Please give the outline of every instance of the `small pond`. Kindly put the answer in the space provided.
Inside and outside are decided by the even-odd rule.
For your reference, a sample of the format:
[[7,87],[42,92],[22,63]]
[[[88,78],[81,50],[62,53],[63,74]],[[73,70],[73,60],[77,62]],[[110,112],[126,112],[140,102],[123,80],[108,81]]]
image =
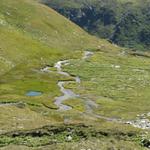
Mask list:
[[36,91],[30,91],[26,93],[26,96],[39,96],[43,94],[42,92]]

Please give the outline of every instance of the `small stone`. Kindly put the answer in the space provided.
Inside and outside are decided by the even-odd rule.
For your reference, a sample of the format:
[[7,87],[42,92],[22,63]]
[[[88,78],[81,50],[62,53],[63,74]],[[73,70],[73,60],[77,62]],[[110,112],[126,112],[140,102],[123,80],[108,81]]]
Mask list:
[[124,124],[133,124],[129,121],[128,121]]
[[115,68],[118,69],[122,67],[119,65],[111,65],[112,68]]
[[67,136],[66,141],[70,142],[71,140],[72,142],[72,136],[68,135],[70,136]]
[[150,117],[150,112],[146,114],[148,115],[146,116]]

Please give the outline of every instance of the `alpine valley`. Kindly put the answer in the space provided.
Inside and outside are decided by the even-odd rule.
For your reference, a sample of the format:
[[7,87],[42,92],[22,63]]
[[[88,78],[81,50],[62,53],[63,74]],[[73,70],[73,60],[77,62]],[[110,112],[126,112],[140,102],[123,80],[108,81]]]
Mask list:
[[[105,39],[101,39],[90,34],[51,8],[55,8],[51,4],[56,8],[58,3],[64,11],[67,6],[76,9],[83,7],[82,1],[74,0],[63,1],[52,0],[49,4],[50,7],[44,4],[48,1],[43,2],[36,0],[1,0],[0,3],[0,150],[98,150],[146,150],[150,148],[150,55],[149,50],[149,20],[145,17],[142,21],[147,20],[141,34],[144,36],[145,40],[140,42],[140,46],[135,45],[137,41],[132,40],[135,36],[131,37],[131,34],[139,34],[138,27],[134,26],[137,22],[132,26],[132,22],[126,23],[120,22],[120,27],[121,33],[118,32],[112,37],[120,42],[114,42],[123,46],[125,41],[130,41],[129,44],[133,45],[135,50],[126,47],[121,47]],[[117,20],[110,20],[106,16],[106,23],[111,22],[106,35],[105,27],[100,22],[99,27],[88,31],[97,34],[101,37],[109,36],[113,32],[111,27],[119,23]],[[126,0],[116,1],[118,0],[109,1],[108,7],[115,12],[109,11],[110,15],[119,11],[124,11],[123,7],[130,5],[130,1],[126,4]],[[149,12],[148,5],[148,0],[140,6],[137,0],[130,7],[131,10],[138,9],[138,13],[143,10]],[[122,36],[126,30],[125,24],[129,29],[126,37]],[[113,4],[117,2],[119,9],[115,9]],[[93,5],[96,0],[88,1]],[[98,5],[105,6],[106,2]],[[121,17],[117,15],[113,19]],[[96,17],[92,15],[92,19],[96,19]],[[93,10],[93,6],[89,9]]]

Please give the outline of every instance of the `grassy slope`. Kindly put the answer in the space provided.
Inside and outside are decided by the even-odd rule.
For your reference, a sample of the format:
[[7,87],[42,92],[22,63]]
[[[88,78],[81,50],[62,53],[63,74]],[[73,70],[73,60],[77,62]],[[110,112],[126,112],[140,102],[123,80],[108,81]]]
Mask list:
[[[45,59],[52,53],[57,56],[63,54],[63,51],[66,50],[82,49],[92,38],[90,37],[83,31],[72,23],[65,19],[54,11],[46,7],[36,3],[29,1],[22,0],[21,3],[18,0],[14,1],[6,0],[8,1],[1,1],[0,10],[0,17],[1,23],[0,27],[1,41],[0,46],[1,44],[1,61],[7,66],[11,67],[17,63],[20,63],[20,61],[27,61],[27,58],[35,59],[39,59],[39,56]],[[2,69],[6,69],[4,66]],[[19,55],[15,55],[19,53]],[[80,37],[81,39],[77,38]]]
[[[116,55],[120,64],[129,60],[124,57],[122,59],[117,55],[122,49],[111,44],[104,40],[99,40],[89,35],[78,27],[51,9],[30,0],[14,0],[16,1],[8,0],[2,0],[0,6],[0,69],[1,67],[0,75],[0,102],[21,102],[16,106],[0,106],[0,133],[18,130],[26,130],[41,127],[45,125],[63,123],[65,119],[70,119],[70,123],[74,124],[83,123],[99,127],[101,131],[106,130],[111,132],[121,130],[121,132],[126,133],[134,131],[139,133],[139,130],[112,123],[108,123],[103,120],[96,120],[91,117],[84,117],[79,113],[83,111],[83,102],[79,107],[80,100],[73,101],[73,105],[76,105],[75,109],[68,112],[62,112],[62,113],[52,110],[56,107],[53,103],[55,96],[61,95],[57,85],[58,80],[66,80],[66,78],[55,73],[45,74],[39,72],[40,68],[46,65],[52,65],[57,61],[61,59],[80,58],[82,57],[83,50],[90,49],[99,49],[100,52],[104,53],[104,56],[98,53],[93,57],[91,61],[87,62],[77,60],[73,66],[74,70],[68,67],[67,70],[73,74],[78,74],[83,81],[82,86],[88,88],[83,91],[79,89],[75,90],[79,92],[89,93],[92,98],[98,103],[102,103],[100,100],[93,98],[93,92],[91,88],[96,86],[94,82],[90,82],[91,76],[95,72],[95,68],[92,65],[96,67],[104,63],[109,60],[108,65],[116,62]],[[11,143],[16,144],[18,140],[19,145],[23,140],[27,141],[27,145],[31,143],[33,146],[45,143],[49,138],[45,137],[46,141],[40,140],[33,137],[23,137],[20,139],[14,139],[7,137],[0,140],[6,144]],[[114,141],[115,142],[116,147],[122,148],[122,144],[124,141],[117,142],[118,139],[110,136],[102,142],[98,141],[96,142],[95,149],[99,147],[99,145],[104,144],[104,148],[112,147]],[[25,96],[26,92],[30,90],[41,91],[45,94],[41,96],[32,98]],[[77,149],[78,142],[68,144],[64,143],[64,145],[58,144],[58,148],[70,149],[73,145]],[[135,57],[128,61],[132,64],[142,65],[141,59],[135,58]],[[80,142],[81,147],[91,147],[90,140],[92,144],[94,142],[89,139],[88,146],[84,140]],[[96,69],[96,76],[99,87],[102,79],[99,79],[100,71]],[[141,148],[137,142],[131,142],[130,149],[134,145],[137,149]],[[103,89],[101,88],[94,91],[97,96],[101,95]],[[109,70],[103,68],[105,74],[110,78]],[[65,135],[61,134],[56,137],[61,140],[65,138]],[[115,79],[106,86],[106,90],[110,85],[114,86]],[[149,62],[149,59],[144,59],[146,67]],[[113,111],[107,108],[106,114]],[[74,68],[78,62],[81,66]],[[70,85],[69,87],[73,86],[75,89],[76,85]],[[51,108],[54,108],[49,110],[45,105]],[[88,129],[84,131],[88,134]],[[57,147],[52,145],[52,149]],[[112,92],[110,88],[109,95]],[[105,107],[107,103],[103,103]],[[10,147],[6,147],[6,149],[10,149]],[[96,110],[100,113],[102,111]],[[107,147],[108,142],[110,146]],[[115,71],[114,74],[118,72]]]

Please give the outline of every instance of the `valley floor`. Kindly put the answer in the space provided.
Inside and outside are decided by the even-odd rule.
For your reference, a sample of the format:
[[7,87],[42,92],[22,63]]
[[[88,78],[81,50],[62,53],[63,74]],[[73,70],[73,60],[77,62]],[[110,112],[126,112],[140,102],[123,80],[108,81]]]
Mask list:
[[[133,56],[133,54],[123,51],[115,51],[111,53],[93,50],[94,51],[77,52],[77,57],[64,60],[60,60],[52,65],[47,65],[42,68],[38,66],[36,68],[21,66],[24,70],[16,69],[2,78],[2,92],[0,100],[0,145],[2,150],[13,149],[17,150],[40,149],[45,150],[47,149],[76,150],[123,149],[147,149],[150,145],[150,131],[149,133],[150,125],[150,108],[149,94],[150,86],[150,68],[149,70],[150,58],[143,56]],[[9,77],[16,75],[14,80]]]

